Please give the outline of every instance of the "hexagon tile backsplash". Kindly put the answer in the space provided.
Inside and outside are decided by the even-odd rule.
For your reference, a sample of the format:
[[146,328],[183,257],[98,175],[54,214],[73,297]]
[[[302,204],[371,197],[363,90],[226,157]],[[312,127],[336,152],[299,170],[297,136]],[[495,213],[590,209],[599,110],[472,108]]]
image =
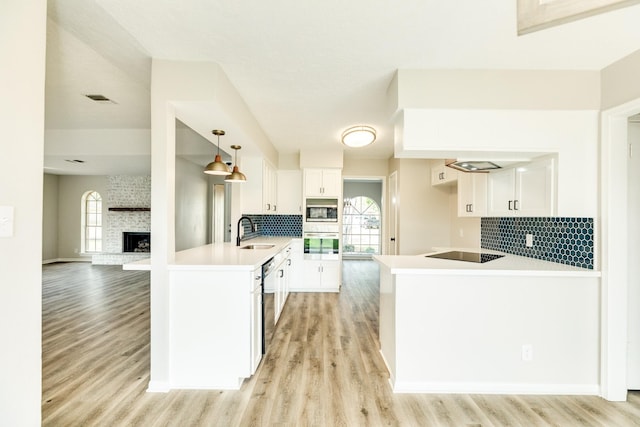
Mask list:
[[[590,269],[594,269],[594,223],[593,218],[547,217],[482,217],[481,222],[481,248],[496,250],[513,254]],[[533,247],[526,247],[526,234],[533,234]]]

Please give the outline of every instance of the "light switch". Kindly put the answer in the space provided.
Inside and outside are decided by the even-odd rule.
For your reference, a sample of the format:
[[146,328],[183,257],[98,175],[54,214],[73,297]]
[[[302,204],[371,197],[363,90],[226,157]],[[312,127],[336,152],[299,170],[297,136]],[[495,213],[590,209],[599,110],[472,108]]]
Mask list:
[[13,237],[14,206],[0,206],[0,237]]

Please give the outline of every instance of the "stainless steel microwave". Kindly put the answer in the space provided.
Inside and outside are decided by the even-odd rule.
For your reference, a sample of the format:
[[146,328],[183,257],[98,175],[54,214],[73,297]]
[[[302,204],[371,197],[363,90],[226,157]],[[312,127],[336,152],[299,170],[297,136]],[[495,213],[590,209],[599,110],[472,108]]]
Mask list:
[[306,207],[305,218],[306,222],[338,222],[338,199],[306,199]]

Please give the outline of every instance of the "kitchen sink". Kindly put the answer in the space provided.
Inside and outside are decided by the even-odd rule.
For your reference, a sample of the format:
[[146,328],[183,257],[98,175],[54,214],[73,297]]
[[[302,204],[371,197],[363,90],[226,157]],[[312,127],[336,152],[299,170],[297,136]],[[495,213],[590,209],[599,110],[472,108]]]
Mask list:
[[276,245],[272,244],[251,244],[247,245],[240,247],[240,249],[269,249],[274,247]]

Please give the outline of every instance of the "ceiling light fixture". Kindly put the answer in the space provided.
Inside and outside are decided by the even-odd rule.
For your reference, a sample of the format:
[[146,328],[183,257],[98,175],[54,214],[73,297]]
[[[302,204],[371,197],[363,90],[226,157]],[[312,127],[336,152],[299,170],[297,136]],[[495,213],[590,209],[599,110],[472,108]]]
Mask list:
[[225,178],[225,182],[246,182],[247,179],[245,175],[239,171],[237,164],[237,151],[242,147],[238,145],[231,145],[230,149],[231,148],[235,150],[235,162],[232,173],[228,176]]
[[205,168],[204,173],[212,175],[230,175],[231,172],[226,164],[221,161],[219,140],[220,136],[225,135],[225,130],[212,130],[212,133],[217,136],[217,153],[215,157],[214,162],[209,163]]
[[374,142],[376,138],[376,130],[372,127],[363,125],[359,125],[348,128],[344,131],[342,135],[342,143],[349,147],[363,147],[368,145]]

